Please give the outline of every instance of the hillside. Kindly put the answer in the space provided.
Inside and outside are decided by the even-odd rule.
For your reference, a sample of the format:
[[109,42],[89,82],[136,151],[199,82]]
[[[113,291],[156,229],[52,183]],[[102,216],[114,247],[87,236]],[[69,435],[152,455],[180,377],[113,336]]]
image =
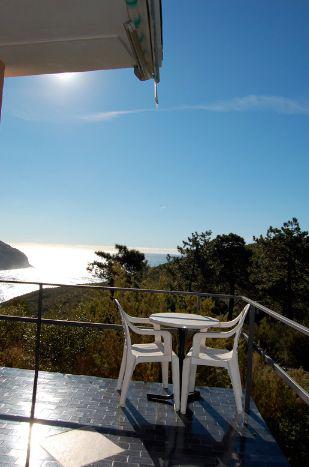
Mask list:
[[18,249],[12,247],[4,242],[0,241],[0,270],[16,269],[21,268],[26,268],[31,266],[26,255]]

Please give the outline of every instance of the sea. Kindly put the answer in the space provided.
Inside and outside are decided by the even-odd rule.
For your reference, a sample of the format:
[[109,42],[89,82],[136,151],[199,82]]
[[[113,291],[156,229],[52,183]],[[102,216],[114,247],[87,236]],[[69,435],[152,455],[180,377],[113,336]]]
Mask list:
[[[84,284],[95,283],[100,280],[90,273],[87,269],[88,264],[99,258],[94,254],[97,250],[113,253],[115,252],[114,247],[110,246],[72,245],[25,243],[10,243],[11,246],[17,248],[26,254],[31,265],[29,268],[6,270],[0,270],[0,302],[4,302],[18,296],[37,290],[39,286],[31,284],[9,284],[1,283],[1,280],[13,280],[33,282],[38,282],[62,284]],[[155,266],[165,263],[167,254],[175,255],[177,251],[170,249],[137,248],[144,253],[146,258],[150,266]]]

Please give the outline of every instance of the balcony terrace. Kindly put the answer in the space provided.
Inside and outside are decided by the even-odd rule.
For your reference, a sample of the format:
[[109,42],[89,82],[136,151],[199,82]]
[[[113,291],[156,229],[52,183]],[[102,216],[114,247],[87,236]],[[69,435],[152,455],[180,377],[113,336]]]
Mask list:
[[0,413],[0,465],[41,465],[45,466],[80,465],[136,466],[141,465],[192,465],[197,466],[214,465],[283,466],[288,464],[253,402],[247,426],[240,428],[235,417],[235,404],[232,390],[220,388],[200,388],[202,399],[191,404],[189,412],[185,417],[175,413],[172,405],[147,402],[147,391],[159,392],[161,384],[136,381],[131,384],[128,401],[125,409],[119,409],[116,380],[93,377],[40,372],[38,380],[37,393],[33,425],[30,418],[34,372],[20,369],[2,368],[0,372],[1,396]]
[[[41,325],[47,325],[121,330],[121,326],[113,324],[47,319],[43,317],[43,294],[44,284],[39,284],[37,317],[0,315],[0,321],[35,323],[36,331],[35,371],[8,367],[0,369],[0,465],[15,465],[74,466],[91,465],[136,466],[140,465],[175,466],[284,466],[289,464],[266,425],[250,395],[252,363],[254,310],[258,309],[308,335],[309,330],[244,297],[236,297],[251,304],[248,333],[244,334],[248,341],[247,362],[247,378],[244,396],[246,415],[244,425],[237,418],[233,393],[232,389],[213,387],[200,387],[201,398],[191,403],[185,416],[175,412],[172,404],[161,404],[147,400],[147,393],[163,391],[161,384],[138,381],[131,382],[125,409],[120,408],[115,379],[47,372],[40,370],[41,346]],[[309,395],[280,367],[268,356],[264,354],[265,361],[272,365],[276,372],[307,403]],[[197,296],[197,301],[212,294],[143,290],[142,293],[190,294]],[[96,286],[88,287],[110,291],[133,292],[132,289],[120,289]],[[142,290],[133,289],[136,293]]]

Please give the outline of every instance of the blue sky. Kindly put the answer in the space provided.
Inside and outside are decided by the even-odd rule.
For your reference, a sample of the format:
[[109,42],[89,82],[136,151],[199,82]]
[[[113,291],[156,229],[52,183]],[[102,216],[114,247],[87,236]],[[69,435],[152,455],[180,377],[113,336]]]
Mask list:
[[253,235],[264,233],[269,225],[278,225],[295,215],[304,229],[309,227],[308,198],[309,98],[309,1],[266,0],[201,1],[165,0],[163,4],[164,36],[164,58],[159,89],[159,111],[154,111],[153,84],[139,82],[131,70],[85,73],[66,81],[50,76],[6,79],[0,134],[1,182],[1,239],[5,241],[83,244],[110,244],[120,242],[133,246],[174,248],[193,231],[212,229],[214,234],[236,232],[250,241]]

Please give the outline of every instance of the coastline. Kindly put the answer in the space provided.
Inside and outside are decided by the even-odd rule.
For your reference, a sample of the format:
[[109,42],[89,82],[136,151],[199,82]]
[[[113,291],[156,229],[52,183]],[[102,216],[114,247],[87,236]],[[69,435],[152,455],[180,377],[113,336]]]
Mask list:
[[[27,294],[36,291],[39,286],[30,284],[13,284],[1,282],[1,280],[8,280],[34,283],[51,283],[73,285],[81,285],[94,284],[100,282],[100,280],[87,271],[87,265],[95,259],[94,251],[86,249],[57,247],[49,247],[45,245],[36,246],[33,254],[29,256],[29,262],[34,264],[31,267],[0,271],[0,304],[7,303],[8,301],[17,297],[22,297]],[[146,258],[150,266],[154,267],[166,262],[166,254],[158,253],[145,253]]]

